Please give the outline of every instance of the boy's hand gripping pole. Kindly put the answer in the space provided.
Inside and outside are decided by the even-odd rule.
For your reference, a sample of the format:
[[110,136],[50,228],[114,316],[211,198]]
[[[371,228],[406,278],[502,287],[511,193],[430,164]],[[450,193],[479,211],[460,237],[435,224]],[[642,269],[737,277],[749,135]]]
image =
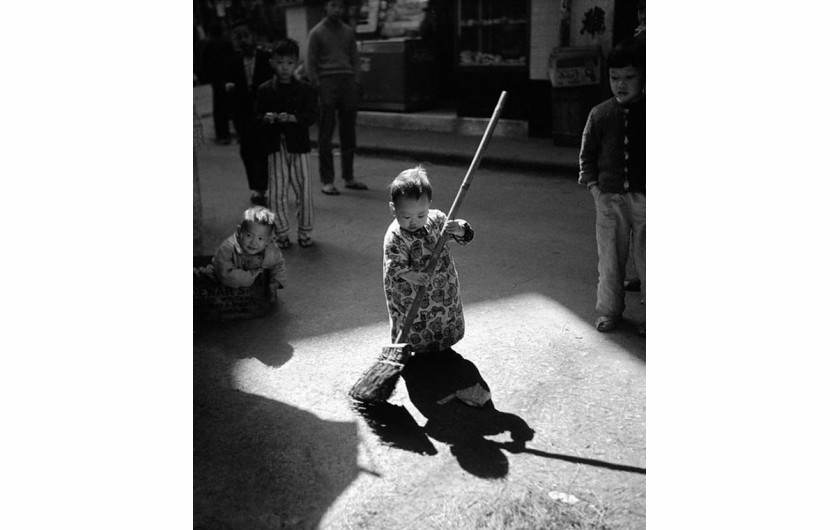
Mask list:
[[[500,97],[463,181],[448,214],[445,222],[456,217],[458,210],[471,183],[475,169],[476,171],[499,119],[508,95],[506,91],[502,91]],[[395,343],[403,343],[407,337],[427,290],[428,285],[424,285],[419,288]],[[428,264],[424,272],[430,275],[433,273],[440,255],[445,244],[448,239],[449,233],[444,230],[438,241]]]

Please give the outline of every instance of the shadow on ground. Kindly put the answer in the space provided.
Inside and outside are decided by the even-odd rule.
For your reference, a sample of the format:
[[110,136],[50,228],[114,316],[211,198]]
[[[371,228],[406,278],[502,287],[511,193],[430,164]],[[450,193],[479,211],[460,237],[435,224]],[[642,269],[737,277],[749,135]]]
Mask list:
[[450,348],[444,352],[416,356],[409,361],[402,373],[411,402],[429,421],[421,428],[405,407],[385,403],[375,404],[355,404],[355,408],[383,444],[405,450],[430,455],[438,454],[428,436],[449,445],[451,452],[465,471],[482,478],[504,478],[509,470],[508,460],[497,444],[483,437],[508,432],[512,439],[520,442],[531,439],[533,431],[520,417],[496,410],[491,400],[481,407],[472,407],[455,399],[441,405],[437,402],[459,390],[478,384],[488,391],[489,387],[475,365]]
[[[262,335],[266,327],[258,319],[231,322],[197,323],[194,339],[193,410],[193,469],[194,529],[237,529],[314,528],[335,500],[357,477],[360,471],[356,464],[359,439],[356,422],[325,421],[310,413],[280,402],[230,388],[230,366],[239,358],[256,357],[269,366],[280,366],[292,358],[292,346],[280,339],[282,330],[272,329]],[[258,337],[251,341],[237,341],[243,334]]]
[[[208,359],[200,359],[196,353],[195,361],[198,366],[207,365],[216,371],[215,376],[229,375],[229,366],[237,359],[255,358],[267,366],[280,367],[291,359],[294,349],[284,338],[286,330],[287,311],[282,299],[272,305],[264,317],[243,319],[194,321],[193,325],[194,333],[194,346],[210,345],[225,359],[215,359],[215,363]],[[197,386],[202,380],[195,373],[194,380]],[[266,324],[270,321],[271,325]]]
[[[491,391],[475,364],[450,349],[445,352],[415,356],[407,363],[402,375],[412,403],[427,419],[426,425],[421,428],[406,408],[385,402],[369,404],[354,403],[353,407],[384,445],[426,455],[438,454],[428,437],[449,445],[451,453],[465,471],[479,478],[494,479],[504,478],[509,473],[509,461],[504,451],[517,454],[526,453],[541,457],[621,471],[645,474],[646,469],[594,459],[547,452],[525,446],[534,438],[535,432],[521,417],[497,410],[491,399],[481,407],[471,406],[455,398],[441,404],[443,399],[459,390],[478,384],[486,390]],[[509,435],[510,441],[502,442],[486,439],[504,433]]]
[[218,389],[212,396],[208,393],[195,397],[194,438],[194,527],[206,529],[224,528],[259,529],[294,527],[315,528],[325,512],[346,487],[352,483],[359,473],[356,463],[357,428],[355,423],[324,421],[309,413],[275,401],[234,390]]

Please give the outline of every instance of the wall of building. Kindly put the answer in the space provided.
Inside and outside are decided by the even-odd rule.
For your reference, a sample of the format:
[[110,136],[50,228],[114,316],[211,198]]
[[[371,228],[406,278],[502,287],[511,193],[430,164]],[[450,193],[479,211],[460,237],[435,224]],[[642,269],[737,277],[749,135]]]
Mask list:
[[304,4],[299,6],[287,7],[285,11],[286,25],[286,30],[288,37],[297,41],[303,50],[306,46],[309,27],[307,16],[308,16],[308,8]]
[[[613,45],[613,35],[615,4],[616,0],[531,0],[529,79],[534,80],[548,80],[548,61],[552,49],[560,45],[560,28],[563,6],[566,1],[570,11],[570,37],[569,46],[574,47],[586,47],[599,46],[602,50],[602,54],[606,55]],[[604,12],[604,32],[595,36],[581,33],[585,12],[599,6]]]
[[[571,89],[552,89],[548,73],[549,59],[553,50],[561,45],[561,25],[565,8],[569,17],[567,43],[568,47],[600,47],[602,56],[606,56],[612,45],[616,2],[634,0],[531,0],[529,68],[528,120],[530,136],[554,136],[556,142],[567,141],[577,145],[585,117],[592,105],[603,99],[602,94],[608,89],[603,72],[601,85]],[[582,31],[585,13],[597,7],[603,10],[603,31],[594,35]]]
[[531,0],[530,41],[529,76],[530,80],[548,80],[548,61],[551,50],[560,45],[560,23],[563,0]]
[[[570,45],[573,47],[579,47],[600,46],[604,56],[612,47],[612,39],[614,19],[614,4],[616,0],[572,0],[571,5],[571,12]],[[599,6],[605,13],[604,18],[605,32],[593,37],[587,33],[581,34],[585,13],[589,10]]]

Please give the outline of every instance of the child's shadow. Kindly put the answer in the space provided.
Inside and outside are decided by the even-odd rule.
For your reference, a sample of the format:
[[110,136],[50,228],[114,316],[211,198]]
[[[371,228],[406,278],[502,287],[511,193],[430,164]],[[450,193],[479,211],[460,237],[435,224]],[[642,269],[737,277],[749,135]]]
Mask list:
[[[614,470],[645,474],[645,468],[576,456],[551,453],[526,447],[526,443],[533,439],[534,432],[523,419],[513,414],[498,411],[490,400],[480,407],[471,406],[457,398],[439,403],[457,391],[478,384],[489,392],[489,387],[474,364],[452,350],[438,353],[417,355],[407,362],[402,374],[412,403],[428,420],[422,429],[405,407],[385,403],[361,406],[357,404],[356,408],[382,442],[389,446],[424,454],[436,454],[437,452],[428,437],[449,445],[451,452],[464,470],[480,478],[504,478],[508,473],[509,463],[504,451],[516,454],[523,453]],[[510,441],[494,441],[485,437],[509,432]]]
[[444,352],[418,355],[411,359],[402,373],[412,403],[428,420],[424,430],[427,435],[450,446],[450,450],[465,471],[482,478],[501,478],[507,475],[509,466],[507,458],[501,448],[505,446],[484,437],[508,432],[514,446],[522,446],[534,437],[534,432],[523,419],[513,414],[498,411],[490,400],[480,407],[473,407],[457,399],[453,399],[443,404],[437,404],[441,400],[459,390],[478,384],[486,390],[491,391],[475,365],[450,348]]

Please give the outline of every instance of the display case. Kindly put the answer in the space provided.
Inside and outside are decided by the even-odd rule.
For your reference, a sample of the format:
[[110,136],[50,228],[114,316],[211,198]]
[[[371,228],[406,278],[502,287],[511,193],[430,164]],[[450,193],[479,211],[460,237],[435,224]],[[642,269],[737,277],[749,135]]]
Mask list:
[[506,0],[459,0],[458,19],[457,29],[458,33],[458,48],[457,65],[465,69],[485,67],[501,69],[526,71],[527,65],[528,37],[528,2],[520,0],[516,1]]
[[509,92],[509,99],[502,116],[508,118],[526,118],[526,109],[528,82],[529,2],[525,0],[458,0],[456,25],[457,31],[455,60],[458,92],[457,111],[460,116],[490,117],[502,90]]
[[360,41],[359,47],[362,93],[362,98],[359,105],[360,110],[374,110],[408,112],[424,109],[431,105],[436,91],[437,73],[434,67],[434,55],[429,43],[418,39],[390,39],[374,41]]

